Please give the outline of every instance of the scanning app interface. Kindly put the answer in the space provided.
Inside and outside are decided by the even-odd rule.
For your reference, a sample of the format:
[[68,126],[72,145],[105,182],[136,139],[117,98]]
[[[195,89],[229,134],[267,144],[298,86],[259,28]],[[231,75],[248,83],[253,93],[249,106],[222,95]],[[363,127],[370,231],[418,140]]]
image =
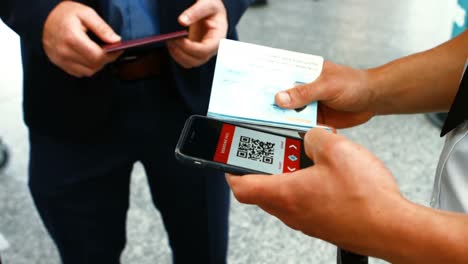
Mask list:
[[273,174],[277,174],[287,172],[292,172],[300,169],[301,140],[289,138],[244,128],[228,124],[223,124],[220,136],[215,153],[214,160],[221,163],[233,165],[255,170]]

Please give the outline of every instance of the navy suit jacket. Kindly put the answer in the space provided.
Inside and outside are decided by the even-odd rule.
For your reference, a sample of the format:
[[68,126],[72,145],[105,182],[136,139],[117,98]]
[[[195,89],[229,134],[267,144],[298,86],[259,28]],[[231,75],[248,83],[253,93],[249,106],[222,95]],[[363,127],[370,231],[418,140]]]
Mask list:
[[[41,41],[44,23],[49,13],[61,0],[5,0],[0,2],[0,15],[5,23],[21,36],[22,57],[24,74],[24,118],[27,125],[32,132],[73,141],[87,141],[99,139],[109,134],[111,120],[113,108],[112,74],[108,66],[90,78],[75,78],[67,74],[49,61],[43,49]],[[215,63],[215,57],[202,66],[187,70],[179,66],[171,59],[167,74],[173,84],[178,91],[187,107],[194,113],[205,114],[207,109]],[[182,29],[177,22],[177,17],[187,8],[195,2],[191,0],[159,0],[159,6],[160,32],[166,33]],[[229,29],[227,38],[237,39],[235,27],[251,0],[223,0],[228,14]],[[93,0],[76,1],[92,7],[99,13],[99,8]]]

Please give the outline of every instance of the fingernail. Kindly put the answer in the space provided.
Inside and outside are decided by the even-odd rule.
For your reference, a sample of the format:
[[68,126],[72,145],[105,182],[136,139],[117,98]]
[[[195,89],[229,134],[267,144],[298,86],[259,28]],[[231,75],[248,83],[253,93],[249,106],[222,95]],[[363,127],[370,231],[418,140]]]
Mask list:
[[277,100],[279,104],[285,106],[290,104],[291,100],[291,99],[288,93],[284,92],[279,92],[277,95]]
[[108,36],[110,40],[115,42],[120,41],[121,37],[118,35],[112,32],[110,32],[106,35]]
[[180,21],[185,24],[189,24],[190,20],[189,22],[189,18],[186,14],[182,14],[180,17]]

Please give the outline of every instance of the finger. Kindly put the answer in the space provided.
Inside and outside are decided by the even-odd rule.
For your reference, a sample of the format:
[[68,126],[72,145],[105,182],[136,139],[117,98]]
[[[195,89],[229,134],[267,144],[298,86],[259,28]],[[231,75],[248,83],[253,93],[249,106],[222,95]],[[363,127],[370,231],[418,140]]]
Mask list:
[[103,41],[107,43],[114,43],[120,41],[121,37],[115,33],[111,27],[92,9],[87,9],[86,11],[80,12],[79,11],[78,16],[86,29],[88,29],[92,32]]
[[183,12],[179,17],[178,19],[179,23],[183,26],[188,26],[204,18],[212,15],[219,11],[219,6],[215,4],[215,1],[209,1],[199,0],[194,4]]
[[[104,67],[105,63],[96,66],[91,64],[83,58],[84,57],[71,50],[68,54],[61,57],[61,61],[60,65],[65,65],[63,66],[70,69],[70,65],[81,65],[80,70],[75,70],[71,71],[73,76],[78,77],[88,77],[93,75]],[[110,59],[106,57],[106,60],[110,60],[114,61],[117,57],[121,55],[121,52],[117,52],[117,53],[109,55]],[[77,66],[73,66],[73,68],[77,68]]]
[[300,209],[297,202],[300,198],[301,192],[304,186],[304,180],[307,179],[307,185],[320,186],[322,181],[318,175],[321,174],[316,172],[320,169],[316,166],[312,166],[292,173],[276,175],[253,175],[237,176],[227,175],[226,177],[235,197],[239,202],[249,204],[255,204],[271,214],[281,218],[286,215],[287,216],[298,213]]
[[270,207],[274,204],[281,203],[281,189],[286,188],[284,175],[249,175],[239,176],[227,175],[226,178],[228,183],[232,190],[234,195],[239,202],[247,204],[255,204]]
[[93,69],[96,67],[89,66],[89,64],[83,57],[68,46],[64,45],[56,51],[58,52],[49,58],[53,63],[57,65],[63,70],[69,74],[76,77],[82,77],[86,75],[91,75],[97,70]]
[[200,59],[196,58],[187,54],[181,49],[177,47],[173,46],[175,47],[168,47],[169,52],[174,60],[183,67],[187,69],[189,69],[200,65],[204,63],[205,62]]
[[94,42],[85,34],[83,32],[75,33],[75,39],[68,43],[70,50],[71,48],[71,53],[69,59],[81,62],[81,64],[85,65],[89,67],[95,67],[101,59],[103,54],[99,46]]
[[125,51],[116,51],[118,52],[105,53],[106,55],[105,54],[105,58],[104,60],[106,64],[109,63],[116,61],[124,52]]
[[304,141],[304,145],[305,151],[307,156],[317,164],[322,162],[321,161],[329,155],[331,146],[344,139],[340,136],[329,132],[322,128],[313,128],[306,133]]
[[85,66],[79,63],[70,63],[65,67],[63,69],[64,71],[73,76],[79,78],[86,77],[90,77],[96,73],[97,72],[93,69]]
[[279,92],[275,96],[275,101],[278,106],[285,108],[299,108],[304,106],[314,101],[318,101],[322,99],[321,96],[321,91],[322,91],[320,83],[320,78],[314,82],[308,84],[300,85],[284,91]]
[[183,52],[192,57],[205,62],[209,60],[213,55],[215,55],[218,49],[220,37],[214,37],[209,34],[207,36],[206,34],[200,42],[191,40],[187,38],[183,39],[174,40],[173,42],[168,43],[168,47],[177,47],[183,51]]
[[326,117],[326,124],[333,127],[342,128],[347,128],[355,126],[366,122],[373,117],[373,113],[369,112],[355,113],[339,112],[330,112]]
[[186,38],[182,39],[179,39],[168,42],[168,48],[177,48],[181,50],[188,55],[192,57],[200,59],[204,59],[207,55],[205,55],[209,52],[208,48],[201,44],[190,40]]
[[76,54],[75,59],[81,62],[88,67],[99,69],[103,67],[106,64],[115,61],[122,53],[122,51],[110,53],[106,53],[103,48],[98,45],[88,37],[88,35],[83,32],[76,32],[76,40],[70,43],[71,48],[75,51]]
[[321,123],[327,126],[335,128],[346,128],[355,126],[366,122],[372,118],[375,114],[372,112],[352,112],[338,111],[333,109],[329,107],[324,104],[319,104],[318,109],[317,122]]
[[103,64],[105,60],[106,55],[104,50],[100,46],[89,38],[85,32],[80,31],[75,33],[76,37],[75,41],[70,44],[72,49],[80,56],[85,60],[87,65],[91,67],[97,67]]

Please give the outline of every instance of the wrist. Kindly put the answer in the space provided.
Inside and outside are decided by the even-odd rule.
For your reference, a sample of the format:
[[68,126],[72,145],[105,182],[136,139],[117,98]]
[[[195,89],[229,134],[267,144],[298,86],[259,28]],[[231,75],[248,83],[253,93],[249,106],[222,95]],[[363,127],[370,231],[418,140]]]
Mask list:
[[[465,216],[460,214],[446,212],[437,210],[413,203],[401,197],[401,199],[395,199],[392,206],[381,215],[385,217],[375,218],[373,224],[374,229],[373,238],[374,248],[371,249],[369,254],[386,260],[392,263],[466,263],[466,233],[465,233],[467,221]],[[461,218],[465,218],[462,222]]]
[[374,200],[368,209],[366,214],[362,218],[364,223],[360,223],[361,235],[350,237],[348,243],[339,246],[354,252],[387,260],[392,262],[401,260],[406,258],[409,248],[407,243],[403,243],[406,235],[405,231],[409,222],[404,222],[404,220],[410,212],[414,212],[414,204],[407,200],[398,193],[388,193],[380,196],[378,200]]
[[373,115],[384,115],[389,113],[388,106],[392,102],[389,102],[389,96],[385,94],[386,89],[385,88],[386,83],[384,69],[380,67],[376,68],[373,68],[365,70],[367,77],[367,88],[370,94],[369,98],[369,110],[375,114]]
[[374,248],[371,248],[374,256],[384,259],[393,263],[403,263],[407,261],[412,253],[414,241],[411,241],[410,234],[413,229],[414,231],[414,216],[417,215],[418,210],[418,206],[407,200],[400,195],[397,197],[392,197],[380,216],[373,219],[374,234],[375,234]]

